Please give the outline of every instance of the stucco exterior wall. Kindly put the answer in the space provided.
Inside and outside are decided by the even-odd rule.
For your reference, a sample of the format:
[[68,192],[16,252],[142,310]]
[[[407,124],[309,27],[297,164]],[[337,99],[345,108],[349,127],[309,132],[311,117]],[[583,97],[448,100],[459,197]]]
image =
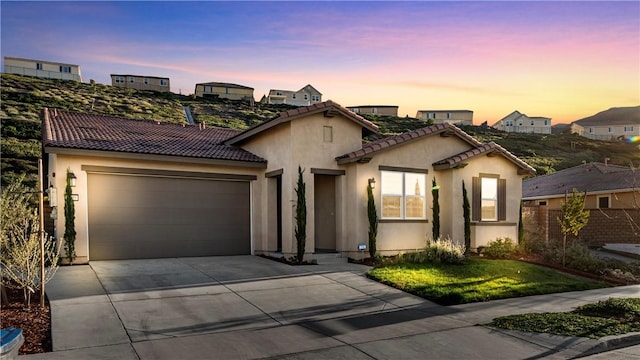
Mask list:
[[[151,161],[128,159],[118,159],[103,157],[67,155],[59,154],[49,154],[49,168],[47,176],[50,186],[56,187],[57,215],[55,226],[54,237],[61,242],[64,234],[64,196],[66,184],[66,173],[68,168],[76,177],[76,187],[72,188],[73,194],[78,194],[78,201],[75,201],[75,218],[76,240],[75,247],[77,258],[75,263],[85,263],[89,261],[89,250],[88,207],[87,197],[88,185],[88,173],[81,168],[85,165],[139,169],[171,170],[176,171],[250,175],[259,175],[263,169],[242,168],[233,166],[221,166],[201,164],[192,164],[180,162],[158,161]],[[252,211],[252,240],[263,236],[264,229],[258,213]],[[252,181],[251,190],[251,200],[253,209],[259,208],[263,190]]]
[[[227,86],[213,85],[197,84],[196,86],[195,93],[196,97],[212,96],[216,96],[220,98],[224,98],[232,100],[239,100],[254,99],[253,94],[254,90],[250,88],[240,88],[231,86],[225,87]],[[206,91],[205,87],[211,86],[211,91]]]
[[471,125],[473,124],[473,111],[458,111],[452,110],[448,111],[436,110],[419,110],[416,115],[417,118],[425,121],[432,120],[435,124],[446,123],[454,124]]
[[356,113],[361,114],[372,114],[384,116],[398,116],[398,107],[394,106],[362,106],[358,107],[348,107],[348,109]]
[[[4,60],[4,72],[6,73],[45,78],[67,80],[82,81],[80,70],[80,66],[76,65],[45,61],[5,57]],[[60,66],[65,66],[70,68],[70,73],[61,72]],[[37,69],[37,64],[42,64],[42,69]]]
[[607,125],[597,126],[595,125],[585,126],[575,123],[571,123],[571,132],[590,139],[599,140],[614,140],[622,137],[626,139],[636,136],[640,136],[640,125],[631,123],[626,125]]
[[522,191],[522,175],[517,175],[517,168],[513,163],[501,156],[478,156],[469,161],[467,166],[461,169],[446,170],[453,172],[452,181],[454,200],[452,204],[451,217],[446,221],[450,221],[451,238],[463,244],[464,238],[462,196],[462,179],[464,181],[469,201],[472,202],[473,195],[472,186],[472,178],[485,174],[500,175],[500,179],[506,179],[506,220],[493,222],[487,221],[471,221],[471,248],[475,249],[479,246],[486,246],[491,240],[508,237],[517,242],[517,231]]
[[[148,77],[144,76],[118,75],[111,75],[112,86],[117,87],[124,88],[128,88],[140,90],[149,90],[153,91],[166,92],[170,91],[170,82],[169,78]],[[116,82],[116,78],[120,77],[125,81],[121,82]],[[165,80],[167,85],[162,85],[161,80]],[[145,84],[145,79],[147,79],[147,84]]]

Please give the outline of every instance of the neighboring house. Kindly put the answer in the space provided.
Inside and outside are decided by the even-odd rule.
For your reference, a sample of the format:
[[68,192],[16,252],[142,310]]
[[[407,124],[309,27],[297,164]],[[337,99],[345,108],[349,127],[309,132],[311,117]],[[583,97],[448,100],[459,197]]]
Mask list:
[[254,88],[236,84],[217,82],[210,82],[206,83],[200,83],[195,85],[195,93],[196,97],[202,97],[206,98],[209,97],[234,100],[243,100],[254,101]]
[[27,59],[21,58],[9,57],[5,56],[4,59],[4,71],[5,73],[44,78],[67,80],[72,80],[82,82],[82,77],[79,65],[40,60]]
[[384,116],[398,116],[398,106],[388,105],[364,105],[360,106],[350,106],[346,108],[357,114],[370,114]]
[[269,104],[285,104],[297,106],[307,106],[322,102],[322,95],[319,91],[309,84],[297,91],[271,89],[268,96],[264,100]]
[[49,109],[43,110],[43,145],[48,172],[47,184],[57,190],[51,200],[57,214],[55,237],[61,239],[64,232],[64,192],[67,170],[74,174],[76,248],[79,263],[91,260],[191,256],[279,253],[290,258],[296,253],[295,220],[296,184],[300,166],[306,186],[307,222],[306,253],[333,251],[347,257],[360,257],[359,244],[368,244],[367,185],[372,182],[379,219],[377,247],[380,254],[395,254],[424,247],[432,224],[431,180],[436,177],[439,187],[441,234],[464,244],[462,185],[464,181],[472,206],[471,236],[473,249],[499,237],[516,238],[523,176],[535,173],[532,168],[495,143],[482,144],[456,127],[448,124],[438,124],[363,145],[363,136],[379,133],[377,126],[336,103],[328,101],[283,112],[276,117],[244,131],[130,119]]
[[640,105],[633,107],[625,107],[611,108],[588,117],[575,121],[571,125],[571,132],[591,139],[604,140],[629,139],[633,137],[640,136]]
[[[523,181],[523,199],[524,205],[529,207],[530,212],[535,212],[536,223],[541,222],[545,239],[561,239],[560,230],[557,222],[562,204],[565,200],[575,189],[582,193],[586,193],[584,207],[591,210],[591,217],[585,229],[581,231],[580,237],[593,243],[608,242],[640,242],[640,169],[594,162],[562,170],[552,174],[534,177]],[[629,219],[637,219],[630,223]]]
[[112,87],[129,88],[140,90],[148,90],[162,92],[170,92],[170,79],[165,77],[146,76],[117,74],[111,74]]
[[436,124],[447,123],[457,125],[465,125],[463,126],[473,125],[473,111],[467,110],[418,110],[416,114],[416,118],[425,121],[431,120]]
[[516,110],[500,120],[493,125],[494,128],[505,132],[526,133],[551,134],[551,118],[543,117],[530,117]]

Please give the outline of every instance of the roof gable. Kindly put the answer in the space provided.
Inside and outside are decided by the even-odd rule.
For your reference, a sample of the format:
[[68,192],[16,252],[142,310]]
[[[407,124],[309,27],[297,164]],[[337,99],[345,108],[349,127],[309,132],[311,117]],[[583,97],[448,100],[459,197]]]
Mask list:
[[322,113],[327,117],[331,117],[340,115],[356,123],[369,132],[374,134],[378,134],[378,128],[375,124],[329,100],[324,102],[319,103],[282,112],[272,119],[256,125],[236,135],[225,141],[225,144],[230,145],[238,144],[259,134],[263,133],[280,124],[288,122],[311,115]]
[[57,148],[104,151],[126,153],[174,156],[218,160],[226,160],[259,163],[267,163],[264,159],[245,150],[224,144],[223,141],[237,134],[238,130],[209,127],[144,120],[134,120],[120,117],[72,112],[45,108],[42,113],[43,131],[43,147],[51,151]]
[[361,149],[345,154],[336,158],[339,164],[344,164],[353,162],[364,161],[368,158],[372,157],[375,153],[389,149],[418,139],[427,136],[437,135],[446,136],[454,135],[473,146],[476,147],[482,144],[455,126],[447,123],[443,123],[425,127],[393,136],[388,137],[363,145]]
[[574,188],[583,192],[611,191],[622,190],[637,189],[640,183],[640,170],[634,169],[627,167],[613,165],[600,163],[589,163],[562,170],[552,174],[544,175],[523,180],[523,198],[550,197],[564,196],[565,193],[571,193]]
[[535,169],[521,160],[501,146],[493,142],[489,142],[472,149],[438,161],[432,164],[435,170],[440,170],[456,168],[465,166],[466,161],[470,160],[475,157],[482,155],[492,156],[499,155],[510,161],[519,167],[518,174],[523,175],[532,175],[536,173]]

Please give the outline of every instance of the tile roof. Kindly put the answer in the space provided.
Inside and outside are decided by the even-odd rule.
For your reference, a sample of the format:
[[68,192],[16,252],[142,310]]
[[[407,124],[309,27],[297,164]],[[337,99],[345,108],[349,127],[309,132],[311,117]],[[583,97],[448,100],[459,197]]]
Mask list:
[[43,148],[62,148],[156,155],[162,155],[195,158],[238,161],[256,163],[266,163],[265,159],[237,147],[226,145],[222,142],[239,133],[239,130],[211,127],[201,128],[196,125],[186,125],[146,120],[135,120],[113,116],[72,112],[45,108],[42,115],[43,127]]
[[517,165],[521,169],[517,172],[522,175],[527,174],[535,174],[535,169],[527,164],[505,149],[501,146],[493,142],[489,142],[469,150],[441,160],[432,164],[436,170],[449,169],[457,167],[474,157],[486,154],[486,155],[493,154],[499,154]]
[[593,115],[573,122],[582,126],[598,126],[619,125],[640,124],[640,106],[636,106],[632,107],[623,107],[611,108]]
[[429,136],[439,134],[449,134],[458,136],[461,139],[476,147],[482,145],[477,140],[455,126],[447,123],[443,123],[429,126],[397,135],[388,137],[363,145],[361,149],[342,155],[336,158],[339,164],[355,162],[372,156],[376,153],[425,136]]
[[592,192],[637,189],[640,187],[640,170],[621,166],[592,162],[559,171],[555,173],[526,179],[523,182],[523,199],[542,197],[549,197],[564,196],[565,192],[570,194],[574,188],[582,192]]
[[338,113],[351,120],[357,123],[370,133],[378,134],[378,126],[349,110],[330,100],[324,102],[318,103],[308,106],[300,107],[279,113],[276,117],[256,125],[229,139],[225,143],[231,145],[240,143],[242,141],[252,137],[280,124],[310,115],[323,112],[329,116],[334,116],[334,113]]

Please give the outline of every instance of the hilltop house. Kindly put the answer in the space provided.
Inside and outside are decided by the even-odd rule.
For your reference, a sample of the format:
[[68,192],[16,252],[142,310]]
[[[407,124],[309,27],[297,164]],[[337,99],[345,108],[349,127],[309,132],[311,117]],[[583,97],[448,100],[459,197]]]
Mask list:
[[254,90],[253,88],[241,85],[229,83],[215,82],[210,82],[206,83],[200,83],[195,85],[195,96],[198,97],[209,98],[207,97],[236,100],[254,101]]
[[640,135],[640,105],[633,107],[623,107],[613,108],[603,111],[591,116],[575,121],[571,123],[571,132],[595,140],[604,140],[629,139]]
[[4,72],[10,74],[15,74],[43,78],[67,80],[72,80],[82,82],[80,66],[71,64],[40,60],[26,59],[22,58],[10,57],[4,56]]
[[416,114],[416,118],[425,121],[431,120],[436,124],[447,123],[456,125],[460,125],[464,126],[473,125],[473,111],[467,110],[418,110]]
[[398,116],[398,106],[392,105],[362,105],[360,106],[348,106],[347,109],[357,114],[370,114],[384,116]]
[[166,77],[145,76],[135,75],[111,74],[112,86],[123,88],[130,88],[138,90],[148,90],[162,92],[170,92],[170,79]]
[[551,118],[543,117],[530,117],[516,110],[500,120],[493,125],[494,128],[505,132],[526,133],[551,134]]
[[557,221],[562,204],[575,189],[582,193],[586,193],[584,207],[591,210],[588,224],[580,233],[580,237],[594,244],[601,244],[607,242],[640,242],[640,170],[622,166],[593,162],[566,169],[547,175],[524,179],[522,193],[523,203],[532,222],[540,228],[545,239],[561,239],[560,229]]
[[297,91],[271,89],[268,96],[263,100],[269,104],[285,104],[297,106],[307,106],[322,102],[322,95],[319,91],[309,84]]
[[377,245],[380,254],[395,254],[424,247],[432,224],[430,181],[436,177],[439,187],[441,234],[464,244],[463,213],[463,183],[472,205],[472,249],[500,237],[516,238],[523,177],[534,172],[532,168],[495,143],[482,144],[456,127],[448,124],[438,124],[364,144],[363,135],[378,134],[377,126],[334,102],[326,102],[282,112],[272,119],[243,131],[229,129],[129,119],[48,109],[43,110],[43,147],[47,171],[46,181],[57,218],[55,236],[60,239],[64,231],[64,189],[69,178],[74,180],[77,263],[92,260],[192,256],[277,253],[289,257],[296,253],[295,216],[296,183],[301,169],[306,188],[307,220],[306,252],[309,256],[322,251],[338,252],[345,257],[360,257],[359,244],[368,244],[367,185],[373,185],[379,223]]

